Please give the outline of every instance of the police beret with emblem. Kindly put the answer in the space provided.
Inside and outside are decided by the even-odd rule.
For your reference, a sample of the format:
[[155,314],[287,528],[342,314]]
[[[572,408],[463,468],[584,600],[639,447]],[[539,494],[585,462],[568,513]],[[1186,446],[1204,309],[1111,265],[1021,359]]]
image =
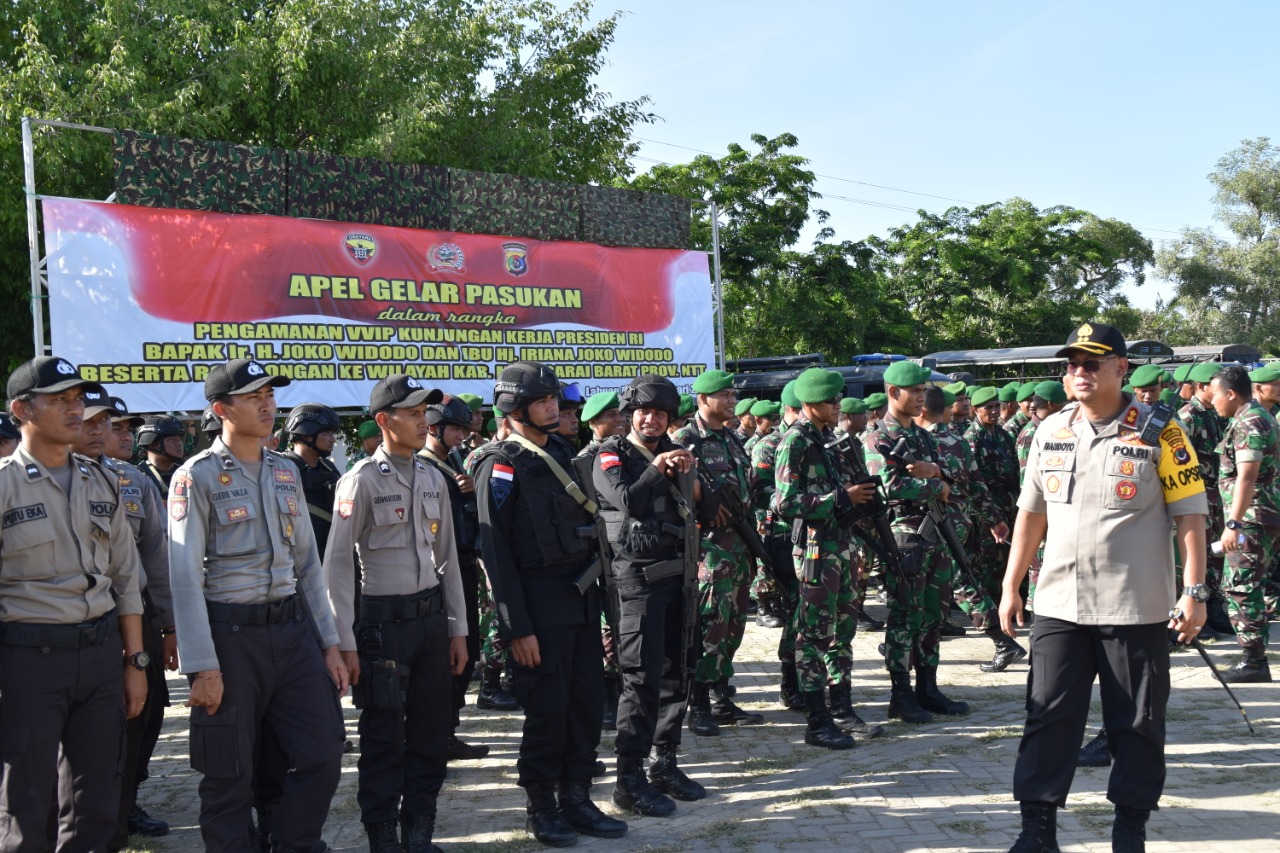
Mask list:
[[984,386],[972,391],[970,396],[971,402],[974,407],[982,407],[996,401],[999,394],[999,390],[991,386]]
[[1026,382],[1021,385],[1018,390],[1016,396],[1016,402],[1020,403],[1030,400],[1034,394],[1037,383],[1033,382]]
[[381,435],[381,431],[376,422],[372,420],[366,420],[361,423],[357,429],[357,436],[361,441]]
[[780,413],[781,405],[779,402],[766,400],[759,400],[751,407],[750,414],[756,417],[774,418]]
[[241,358],[211,367],[204,384],[205,400],[212,401],[224,395],[240,395],[254,392],[267,385],[278,388],[289,385],[291,380],[287,377],[270,374],[261,363],[251,359]]
[[19,431],[13,419],[6,413],[0,412],[0,440],[20,440],[21,436]]
[[1201,383],[1208,383],[1222,368],[1221,363],[1211,362],[1203,362],[1193,365],[1190,371],[1188,377],[1191,381]]
[[943,388],[942,391],[944,407],[950,407],[954,405],[957,398],[955,393]]
[[455,396],[465,402],[472,412],[479,411],[483,405],[482,399],[479,395],[464,393]]
[[887,406],[888,398],[887,394],[883,392],[874,392],[863,399],[867,405],[869,411],[879,409]]
[[[997,395],[1000,402],[1016,402],[1018,393],[1022,385],[1015,381],[998,388]],[[971,393],[971,401],[972,399],[972,391]]]
[[1161,375],[1163,371],[1157,365],[1151,364],[1145,364],[1138,367],[1130,377],[1129,382],[1134,388],[1144,388],[1153,385],[1159,384],[1162,380]]
[[587,422],[607,411],[620,408],[619,396],[616,391],[602,391],[590,396],[587,400],[581,412],[581,419]]
[[904,360],[893,363],[884,371],[883,380],[885,384],[901,388],[908,388],[917,386],[928,382],[932,375],[932,371],[911,361]]
[[1092,355],[1125,357],[1127,353],[1127,346],[1124,338],[1120,331],[1112,326],[1100,323],[1084,323],[1068,336],[1065,346],[1056,352],[1055,358],[1068,358],[1072,352],[1078,350]]
[[1280,378],[1280,371],[1273,365],[1267,364],[1249,373],[1248,376],[1251,382],[1262,384],[1273,382]]
[[735,416],[739,417],[750,413],[751,406],[758,402],[758,398],[750,397],[738,401],[734,411]]
[[853,397],[844,397],[840,403],[840,412],[847,414],[861,414],[866,413],[869,409],[866,401]]
[[794,392],[797,399],[802,403],[816,404],[829,401],[842,394],[844,383],[843,377],[838,372],[818,367],[805,369],[794,381]]
[[57,394],[77,387],[99,392],[106,398],[106,392],[100,384],[84,379],[77,368],[65,359],[55,356],[42,356],[21,364],[9,377],[7,385],[7,397],[11,400],[30,394]]
[[1174,370],[1172,375],[1175,382],[1181,383],[1185,383],[1189,381],[1195,381],[1190,379],[1190,371],[1194,368],[1194,364],[1188,363],[1180,366]]
[[792,380],[783,387],[781,394],[781,401],[784,406],[794,409],[800,409],[800,403],[795,394],[795,380]]
[[968,396],[969,392],[966,384],[962,381],[958,381],[947,385],[943,386],[943,390],[952,394],[957,398]]
[[694,414],[697,409],[697,404],[693,394],[680,394],[681,401],[677,417],[686,418]]
[[733,374],[717,369],[710,369],[702,373],[693,383],[692,390],[695,394],[713,394],[732,387]]
[[409,408],[424,404],[432,404],[440,402],[443,398],[443,393],[438,389],[425,389],[418,380],[405,374],[394,374],[379,381],[372,390],[370,398],[369,411],[375,413],[392,408]]
[[1047,402],[1052,403],[1064,403],[1067,399],[1065,389],[1061,382],[1051,380],[1047,380],[1036,384],[1034,391],[1034,396]]

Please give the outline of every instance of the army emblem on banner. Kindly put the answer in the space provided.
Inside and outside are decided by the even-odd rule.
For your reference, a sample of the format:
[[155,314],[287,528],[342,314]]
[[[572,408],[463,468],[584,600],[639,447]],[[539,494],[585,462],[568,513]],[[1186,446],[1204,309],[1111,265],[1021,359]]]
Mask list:
[[503,244],[504,258],[504,265],[507,272],[514,276],[521,276],[528,271],[527,257],[529,248],[524,244],[512,242]]
[[358,264],[362,266],[366,265],[374,259],[377,249],[376,242],[372,236],[360,233],[352,233],[347,235],[344,241],[344,246],[349,256]]
[[433,245],[427,253],[427,261],[433,270],[439,272],[447,271],[458,272],[465,272],[465,256],[463,251],[458,245],[451,243]]

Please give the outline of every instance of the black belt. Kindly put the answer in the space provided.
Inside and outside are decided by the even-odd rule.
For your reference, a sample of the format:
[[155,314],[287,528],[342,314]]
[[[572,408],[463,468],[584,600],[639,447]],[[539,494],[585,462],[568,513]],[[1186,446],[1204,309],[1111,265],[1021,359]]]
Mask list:
[[0,623],[0,644],[14,646],[46,649],[83,649],[89,646],[103,645],[115,632],[117,620],[114,611],[92,621],[67,625],[41,624],[16,622]]
[[362,596],[360,607],[360,619],[372,622],[392,622],[411,621],[444,612],[444,604],[441,592],[441,586],[437,586],[406,596]]
[[295,594],[284,599],[264,604],[248,605],[213,602],[207,602],[208,617],[210,622],[257,626],[272,624],[281,624],[294,621],[302,611],[299,595]]

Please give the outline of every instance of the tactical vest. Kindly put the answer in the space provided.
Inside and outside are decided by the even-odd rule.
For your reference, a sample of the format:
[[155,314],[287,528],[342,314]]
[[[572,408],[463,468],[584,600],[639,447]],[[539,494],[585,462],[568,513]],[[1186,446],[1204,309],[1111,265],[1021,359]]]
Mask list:
[[[610,506],[603,494],[598,496],[601,516],[604,517],[607,534],[618,558],[629,562],[642,563],[674,559],[679,555],[685,521],[680,515],[675,498],[671,491],[659,485],[656,489],[650,512],[642,516],[631,515],[627,510]],[[625,467],[627,482],[635,482],[650,464],[626,437],[614,436],[604,441],[598,452],[617,452]],[[665,437],[655,449],[657,454],[674,449],[678,446]]]
[[440,464],[434,459],[424,455],[424,461],[438,470],[445,480],[449,495],[455,534],[456,546],[459,552],[471,553],[479,550],[479,534],[478,503],[475,493],[464,494],[455,479],[457,473],[450,467]]

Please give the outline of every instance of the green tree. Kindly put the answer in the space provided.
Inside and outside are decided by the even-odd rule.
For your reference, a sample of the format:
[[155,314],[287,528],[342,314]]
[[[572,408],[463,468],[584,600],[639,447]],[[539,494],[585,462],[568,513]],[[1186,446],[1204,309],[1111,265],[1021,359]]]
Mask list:
[[[8,187],[22,186],[19,120],[23,115],[159,133],[585,182],[609,183],[630,174],[631,128],[653,118],[644,108],[648,99],[616,100],[595,82],[619,23],[618,12],[593,23],[591,0],[560,8],[546,0],[155,0],[12,0],[0,7],[0,167]],[[104,199],[111,190],[109,140],[102,135],[37,129],[39,193]],[[0,201],[0,295],[9,306],[29,304],[25,200],[15,191]],[[0,314],[0,370],[30,356],[30,315],[23,310]]]

